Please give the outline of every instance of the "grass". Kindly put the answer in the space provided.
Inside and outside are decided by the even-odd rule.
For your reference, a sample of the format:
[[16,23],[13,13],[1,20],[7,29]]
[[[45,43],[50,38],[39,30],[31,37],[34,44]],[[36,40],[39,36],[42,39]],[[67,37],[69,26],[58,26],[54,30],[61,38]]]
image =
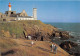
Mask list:
[[28,40],[20,39],[15,39],[14,39],[16,43],[17,41],[17,44],[20,44],[16,47],[17,51],[13,54],[9,55],[10,56],[69,56],[69,54],[58,46],[59,45],[56,45],[58,48],[57,54],[53,54],[51,51],[50,45],[51,47],[51,45],[52,44],[46,41],[34,41],[35,45],[34,43],[33,47],[31,47],[31,44],[30,44],[32,40]]
[[11,48],[18,45],[17,44],[14,40],[13,40],[9,38],[0,38],[0,48],[1,52],[3,52],[10,49]]
[[5,38],[0,38],[0,46],[1,50],[0,48],[1,53],[5,56],[69,56],[69,54],[58,46],[59,45],[55,45],[58,47],[58,50],[57,54],[55,54],[51,53],[51,47],[50,49],[51,43],[50,42],[44,41],[34,41],[35,45],[34,43],[33,47],[31,47],[31,42],[32,40],[19,39]]
[[[23,31],[25,31],[26,34],[28,35],[28,34],[34,34],[36,31],[38,31],[38,30],[43,30],[44,32],[46,32],[46,33],[48,32],[51,33],[53,31],[53,29],[57,30],[53,26],[50,25],[47,25],[43,23],[40,20],[23,20],[23,21],[0,22],[0,32],[1,33],[0,36],[4,37],[5,36],[5,37],[8,37],[5,34],[8,34],[6,32],[9,32],[9,34],[10,36],[9,37],[13,37],[14,34],[16,37],[24,37]],[[4,32],[1,31],[4,30]],[[34,31],[32,32],[32,31]],[[35,29],[35,30],[34,30]],[[34,32],[34,33],[33,32]],[[4,33],[5,33],[5,34]]]

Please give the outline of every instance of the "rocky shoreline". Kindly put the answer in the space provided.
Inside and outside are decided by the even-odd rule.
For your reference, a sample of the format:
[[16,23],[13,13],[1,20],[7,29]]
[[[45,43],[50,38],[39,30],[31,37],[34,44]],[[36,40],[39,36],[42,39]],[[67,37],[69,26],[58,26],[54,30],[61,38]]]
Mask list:
[[[42,36],[43,36],[43,39],[44,41],[51,41],[58,44],[63,49],[68,52],[70,55],[79,56],[80,55],[80,50],[78,49],[80,46],[79,47],[77,43],[74,43],[74,42],[68,41],[68,39],[70,39],[70,38],[74,38],[74,36],[69,35],[69,32],[66,31],[60,31],[60,30],[58,30],[59,29],[53,26],[54,27],[51,34],[49,32],[46,32],[44,30],[41,30],[39,29],[36,34],[34,34],[34,37],[33,40],[35,40],[35,37],[38,37],[37,40],[40,41]],[[66,46],[66,48],[63,47]],[[51,26],[50,24],[49,26]],[[55,29],[57,29],[55,30]],[[31,34],[33,36],[32,34]],[[48,24],[47,24],[48,25]],[[55,28],[55,29],[54,29]],[[40,31],[39,31],[40,30]]]
[[70,41],[66,41],[60,44],[61,49],[62,48],[70,54],[75,56],[79,56],[80,54],[80,48],[79,50],[80,46],[78,44]]
[[[58,34],[60,35],[57,35],[58,37],[55,36],[56,34],[57,33],[53,34],[52,38],[53,37],[52,43],[53,42],[57,44],[63,49],[69,53],[71,55],[76,56],[80,56],[80,45],[78,45],[78,43],[73,42],[67,39],[76,38],[73,36],[69,35],[69,32],[65,31],[59,31]],[[59,39],[59,37],[60,37],[60,38]]]
[[[55,34],[53,34],[52,38],[54,39],[51,41],[57,44],[63,49],[69,53],[71,55],[76,56],[80,56],[80,45],[78,45],[78,43],[73,42],[67,39],[76,38],[73,36],[69,35],[69,32],[65,31],[58,31],[57,34],[57,38],[56,35],[56,31]],[[60,37],[60,38],[59,39],[59,37]]]

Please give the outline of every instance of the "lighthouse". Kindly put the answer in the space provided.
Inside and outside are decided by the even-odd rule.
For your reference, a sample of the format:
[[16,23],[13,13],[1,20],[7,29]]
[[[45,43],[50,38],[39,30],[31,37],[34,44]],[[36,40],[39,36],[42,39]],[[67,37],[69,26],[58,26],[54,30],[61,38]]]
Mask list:
[[33,16],[34,20],[37,20],[37,8],[33,8]]
[[8,8],[9,6],[9,11],[11,11],[11,3],[9,3]]

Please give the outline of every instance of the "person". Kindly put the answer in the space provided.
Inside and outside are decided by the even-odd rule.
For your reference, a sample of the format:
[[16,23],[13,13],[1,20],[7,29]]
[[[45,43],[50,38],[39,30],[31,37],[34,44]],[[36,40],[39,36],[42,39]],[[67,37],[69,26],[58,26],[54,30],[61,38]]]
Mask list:
[[51,46],[51,52],[54,52],[54,49],[55,45],[53,43]]
[[57,46],[55,46],[54,50],[54,54],[58,53],[57,52]]
[[37,41],[37,36],[34,36],[35,41]]
[[28,39],[28,36],[26,36],[26,39]]
[[28,36],[28,40],[31,40],[32,37],[30,36]]
[[51,52],[53,52],[53,43],[51,46]]
[[41,36],[41,41],[43,41],[43,36]]
[[32,40],[31,45],[32,48],[34,44],[34,43]]

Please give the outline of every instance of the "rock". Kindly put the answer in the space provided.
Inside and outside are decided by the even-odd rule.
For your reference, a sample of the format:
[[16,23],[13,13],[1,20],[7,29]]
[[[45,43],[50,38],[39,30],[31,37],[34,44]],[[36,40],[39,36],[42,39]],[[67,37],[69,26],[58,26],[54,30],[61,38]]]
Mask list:
[[73,36],[71,36],[70,37],[69,32],[65,31],[58,31],[60,30],[53,32],[51,36],[51,38],[55,38],[56,37],[61,39],[62,40],[66,40],[70,38],[73,38]]
[[68,52],[68,53],[72,55],[79,56],[80,54],[80,48],[79,50],[80,46],[78,46],[78,44],[70,41],[66,41],[60,44],[61,49],[62,48]]

